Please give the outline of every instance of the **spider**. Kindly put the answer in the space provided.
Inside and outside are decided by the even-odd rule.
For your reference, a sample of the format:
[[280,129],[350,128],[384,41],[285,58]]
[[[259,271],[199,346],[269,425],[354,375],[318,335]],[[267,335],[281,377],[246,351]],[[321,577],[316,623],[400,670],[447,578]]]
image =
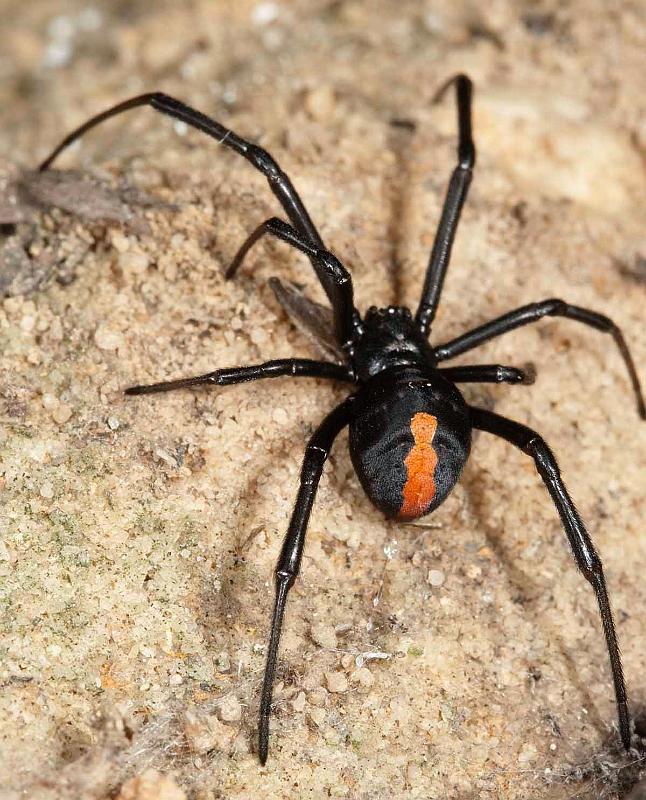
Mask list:
[[274,279],[273,287],[279,300],[301,324],[323,339],[336,360],[282,359],[251,366],[221,369],[199,376],[128,388],[127,395],[140,395],[202,385],[222,386],[281,376],[322,378],[349,383],[353,392],[323,419],[306,446],[296,501],[275,571],[275,599],[260,705],[258,752],[261,764],[267,762],[272,692],[283,619],[289,592],[299,573],[309,519],[325,462],[337,436],[347,425],[351,460],[368,498],[388,516],[405,522],[432,512],[443,502],[457,482],[469,454],[473,429],[499,436],[531,457],[557,509],[577,566],[595,591],[610,661],[617,707],[619,735],[626,750],[631,744],[630,717],[620,655],[601,560],[565,486],[556,459],[544,439],[531,428],[488,410],[468,405],[456,384],[478,382],[520,384],[533,382],[531,373],[504,365],[438,366],[497,336],[548,316],[562,316],[612,335],[627,369],[641,418],[646,420],[646,407],[636,368],[619,327],[605,315],[555,299],[525,305],[487,322],[443,344],[430,345],[429,336],[438,305],[461,212],[471,181],[476,159],[472,133],[472,81],[460,73],[444,83],[433,99],[438,101],[452,85],[455,89],[458,127],[457,163],[451,175],[416,314],[405,307],[369,308],[363,318],[354,305],[352,277],[338,258],[327,248],[290,179],[269,153],[198,111],[169,96],[156,92],[133,97],[96,115],[68,135],[39,167],[45,171],[62,151],[89,129],[126,110],[146,105],[203,132],[244,157],[265,176],[291,224],[273,216],[257,227],[241,246],[224,276],[232,279],[251,247],[267,233],[307,256],[332,308],[322,307]]

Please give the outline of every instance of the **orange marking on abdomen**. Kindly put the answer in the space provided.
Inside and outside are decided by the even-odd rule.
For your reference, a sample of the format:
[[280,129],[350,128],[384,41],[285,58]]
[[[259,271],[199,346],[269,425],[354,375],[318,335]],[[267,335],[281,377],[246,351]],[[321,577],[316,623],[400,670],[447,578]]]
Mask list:
[[426,510],[435,496],[436,487],[434,480],[434,474],[438,459],[437,454],[432,445],[437,428],[437,417],[420,411],[414,415],[410,425],[414,440],[413,446],[405,460],[407,471],[407,479],[403,489],[403,502],[398,514],[400,519],[414,519],[422,515]]

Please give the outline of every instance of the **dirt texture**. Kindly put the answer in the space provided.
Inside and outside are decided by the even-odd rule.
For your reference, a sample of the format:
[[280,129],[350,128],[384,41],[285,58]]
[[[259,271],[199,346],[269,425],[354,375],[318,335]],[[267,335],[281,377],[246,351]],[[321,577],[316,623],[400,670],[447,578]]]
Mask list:
[[[269,149],[292,178],[328,245],[352,270],[359,309],[396,302],[415,305],[455,153],[456,129],[453,99],[430,102],[444,79],[461,70],[474,78],[478,162],[432,338],[437,344],[521,304],[556,296],[601,311],[620,323],[644,377],[646,358],[646,193],[645,9],[639,0],[517,3],[303,0],[288,2],[59,2],[2,0],[0,38],[0,620],[0,800],[287,798],[494,800],[624,797],[641,776],[642,757],[620,751],[609,665],[593,592],[576,569],[557,515],[530,459],[490,435],[477,435],[462,481],[440,510],[413,525],[385,521],[360,490],[342,433],[328,462],[312,516],[302,572],[291,594],[279,661],[269,762],[261,769],[255,753],[258,703],[273,595],[272,571],[292,507],[306,438],[348,389],[322,381],[283,379],[236,387],[126,399],[125,386],[290,356],[317,357],[310,341],[292,325],[267,284],[273,274],[300,283],[319,302],[323,298],[307,261],[281,243],[258,244],[235,282],[225,283],[222,272],[250,230],[281,210],[263,178],[236,154],[146,108],[110,121],[61,158],[51,181],[30,173],[69,129],[132,94],[159,89],[180,98]],[[610,337],[567,320],[549,319],[497,339],[458,362],[536,365],[535,386],[465,386],[465,398],[537,428],[549,442],[604,561],[633,709],[641,722],[646,702],[644,670],[646,426],[639,423],[625,371]]]

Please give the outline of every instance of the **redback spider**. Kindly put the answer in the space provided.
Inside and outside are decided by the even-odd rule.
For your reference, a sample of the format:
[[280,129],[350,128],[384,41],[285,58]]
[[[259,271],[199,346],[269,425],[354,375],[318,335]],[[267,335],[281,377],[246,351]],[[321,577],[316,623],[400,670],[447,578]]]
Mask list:
[[352,278],[339,259],[328,250],[289,178],[268,153],[207,116],[160,92],[133,97],[91,118],[65,138],[39,168],[47,170],[59,153],[92,127],[128,109],[146,105],[198,129],[244,157],[265,176],[291,223],[273,217],[260,225],[243,244],[225,274],[230,280],[252,246],[264,235],[269,233],[307,255],[332,308],[328,310],[274,281],[275,294],[301,323],[320,334],[326,313],[334,331],[328,338],[328,350],[338,355],[336,362],[294,358],[269,361],[258,365],[223,369],[189,378],[128,388],[126,394],[139,395],[201,385],[226,385],[279,376],[326,378],[354,385],[352,394],[324,418],[307,445],[295,506],[275,570],[276,594],[260,707],[259,758],[264,765],[268,752],[271,699],[281,630],[288,594],[299,572],[308,522],[324,464],[338,433],[348,425],[351,460],[362,485],[371,501],[389,517],[409,521],[430,513],[442,503],[457,482],[470,452],[472,428],[498,436],[530,455],[556,506],[578,567],[593,588],[598,603],[610,661],[617,706],[620,738],[625,748],[630,749],[631,733],[627,697],[614,624],[600,558],[565,486],[552,451],[538,433],[520,423],[466,403],[455,383],[485,382],[530,383],[532,377],[521,369],[498,365],[442,367],[438,365],[508,331],[548,316],[563,316],[612,335],[627,368],[641,418],[646,420],[646,407],[634,363],[620,329],[606,316],[553,298],[518,308],[435,347],[427,341],[439,302],[460,215],[472,178],[475,156],[471,122],[472,83],[466,75],[457,75],[444,84],[434,99],[439,99],[451,85],[455,85],[458,117],[458,162],[451,175],[416,314],[404,307],[369,308],[363,319],[354,305]]

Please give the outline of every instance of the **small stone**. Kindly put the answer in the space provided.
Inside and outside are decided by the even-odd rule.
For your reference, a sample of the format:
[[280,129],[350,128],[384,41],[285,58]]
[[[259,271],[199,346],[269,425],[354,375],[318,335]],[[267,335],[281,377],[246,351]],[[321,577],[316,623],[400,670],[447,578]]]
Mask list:
[[442,586],[445,580],[445,575],[441,570],[431,569],[428,573],[427,580],[430,585],[436,588]]
[[107,424],[110,430],[114,431],[118,430],[118,429],[120,425],[120,421],[114,416],[110,416],[109,418],[108,416]]
[[0,539],[0,561],[5,561],[7,562],[11,560],[11,555],[4,541]]
[[135,274],[141,274],[145,272],[148,267],[150,262],[149,258],[146,254],[139,252],[125,252],[119,256],[119,264],[124,272]]
[[244,755],[249,753],[250,750],[247,736],[243,731],[239,732],[234,741],[232,747],[232,752],[235,753]]
[[252,21],[255,25],[262,26],[268,25],[276,20],[279,15],[279,9],[277,4],[273,2],[261,2],[254,7],[251,14]]
[[194,753],[201,754],[215,749],[226,752],[230,752],[233,742],[237,735],[237,729],[224,724],[218,720],[216,716],[205,714],[194,710],[190,710],[184,713],[183,729],[188,746]]
[[272,416],[273,420],[280,425],[285,425],[289,422],[289,417],[285,409],[280,407],[273,410]]
[[172,673],[169,678],[169,684],[172,686],[177,686],[182,684],[184,680],[182,675],[178,673]]
[[229,695],[221,700],[218,707],[219,719],[225,722],[235,722],[240,720],[242,715],[242,707],[235,695]]
[[41,403],[46,410],[50,411],[54,409],[58,406],[59,402],[57,398],[53,394],[47,393],[43,395]]
[[333,693],[342,693],[348,690],[349,685],[346,676],[340,672],[328,672],[325,676],[328,690]]
[[52,485],[49,481],[41,485],[40,492],[40,496],[46,499],[52,499],[54,495],[54,490]]
[[130,243],[128,237],[124,235],[121,231],[114,231],[111,237],[111,241],[114,248],[120,253],[125,253],[129,249]]
[[300,692],[291,702],[292,707],[295,712],[303,712],[305,708],[306,704],[306,696],[304,692]]
[[223,674],[227,673],[231,671],[231,662],[229,654],[223,650],[217,657],[216,662],[218,671]]
[[322,85],[308,92],[304,101],[305,108],[312,118],[319,122],[323,122],[330,119],[333,115],[336,107],[336,100],[334,91],[330,85]]
[[319,687],[308,693],[307,699],[309,704],[317,707],[321,707],[325,706],[328,692],[322,687]]
[[347,653],[342,656],[341,661],[341,666],[346,670],[350,669],[354,663],[354,656],[348,653]]
[[406,771],[406,775],[407,781],[410,787],[413,788],[419,785],[422,774],[421,769],[418,764],[411,762],[407,765]]
[[125,782],[115,800],[186,800],[186,795],[173,779],[160,773],[153,769],[148,769],[140,775]]
[[310,709],[308,713],[308,719],[313,722],[316,727],[320,728],[324,725],[326,714],[325,710],[322,708],[315,708]]
[[49,330],[49,334],[52,340],[56,342],[58,341],[62,341],[64,334],[62,323],[59,318],[55,318],[51,324]]
[[531,744],[526,744],[523,748],[518,756],[518,762],[522,764],[532,761],[537,755],[537,750],[535,746]]
[[252,342],[257,345],[262,345],[267,341],[268,337],[266,331],[261,328],[253,328],[249,335]]
[[315,643],[327,649],[335,649],[337,644],[336,639],[336,634],[333,626],[320,622],[315,622],[310,627],[310,633],[311,637]]
[[71,417],[73,412],[71,407],[65,403],[61,403],[53,410],[52,417],[56,423],[63,424],[68,421]]
[[372,686],[374,683],[374,677],[370,670],[366,667],[362,667],[352,672],[351,680],[360,684],[361,686],[368,687]]
[[118,332],[112,330],[105,325],[100,325],[95,332],[94,337],[95,344],[102,350],[111,351],[116,350],[123,346],[123,336]]

